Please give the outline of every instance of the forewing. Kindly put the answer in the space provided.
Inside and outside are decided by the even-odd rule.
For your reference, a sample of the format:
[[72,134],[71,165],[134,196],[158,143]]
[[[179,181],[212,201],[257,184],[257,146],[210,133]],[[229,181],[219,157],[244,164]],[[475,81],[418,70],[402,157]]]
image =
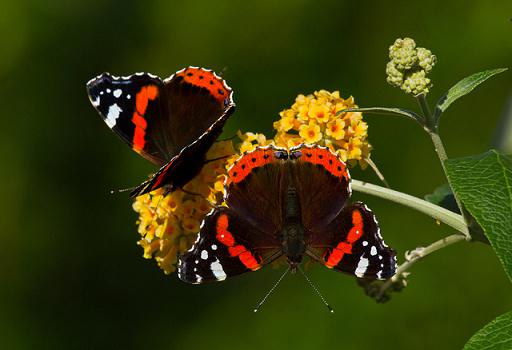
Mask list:
[[236,161],[228,171],[228,177],[226,181],[226,202],[228,206],[245,218],[248,222],[266,232],[276,235],[280,233],[283,224],[284,196],[287,187],[288,179],[285,169],[284,161],[276,158],[275,153],[277,149],[270,146],[257,148],[253,151],[245,154]]
[[293,184],[296,189],[301,207],[301,216],[304,227],[308,230],[317,230],[323,227],[332,221],[341,211],[351,194],[350,183],[350,177],[345,164],[333,153],[329,149],[317,146],[302,146],[290,150],[290,157],[295,160],[290,168],[292,173]]
[[381,235],[378,223],[372,211],[359,201],[352,205],[348,206],[326,227],[318,231],[309,232],[309,237],[306,243],[308,255],[330,268],[362,278],[387,279],[393,276],[396,271],[396,252],[386,245]]
[[169,127],[165,125],[167,118],[167,113],[162,102],[165,98],[163,90],[163,83],[160,78],[146,73],[135,74],[127,77],[115,77],[106,72],[87,82],[87,91],[91,102],[107,125],[111,129],[136,152],[157,165],[162,165],[172,158],[168,145],[172,143],[165,131]]
[[[173,141],[174,154],[179,153],[182,149],[195,141],[215,124],[215,134],[217,139],[229,115],[225,112],[234,106],[231,89],[223,79],[210,70],[193,67],[189,67],[176,73],[164,81],[164,89],[167,95],[166,106],[168,113],[169,122],[166,129]],[[198,156],[204,156],[210,147],[203,147],[207,149]]]
[[214,281],[222,281],[228,277],[256,270],[278,258],[281,254],[280,244],[274,237],[260,230],[243,219],[239,214],[226,207],[217,207],[203,220],[197,241],[189,251],[180,257],[178,265],[178,276],[182,281],[195,284]]

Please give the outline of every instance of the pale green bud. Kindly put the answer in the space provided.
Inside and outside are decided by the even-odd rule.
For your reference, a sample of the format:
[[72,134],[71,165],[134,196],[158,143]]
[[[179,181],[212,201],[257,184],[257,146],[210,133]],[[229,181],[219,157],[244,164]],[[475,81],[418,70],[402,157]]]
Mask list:
[[394,61],[389,61],[386,67],[387,81],[387,82],[392,85],[396,87],[401,87],[404,77],[403,73],[398,70],[395,66]]
[[411,69],[418,63],[418,59],[415,48],[416,46],[415,41],[409,38],[402,39],[397,39],[393,45],[389,49],[389,57],[394,63],[397,69],[402,70],[407,70]]
[[422,94],[427,94],[432,86],[431,80],[425,76],[432,70],[437,60],[430,50],[419,47],[417,48],[414,40],[409,38],[395,40],[394,44],[389,47],[389,56],[390,60],[386,65],[387,82],[393,86],[401,88],[404,92],[415,95]]
[[433,53],[429,50],[424,48],[417,48],[417,55],[419,62],[419,66],[424,69],[426,73],[429,73],[432,69],[435,64],[436,64],[437,60],[436,56],[432,54]]
[[430,79],[426,77],[426,74],[424,70],[419,70],[421,71],[414,72],[406,77],[403,84],[400,88],[405,92],[411,94],[415,96],[421,94],[427,94],[429,91],[429,89],[432,85]]

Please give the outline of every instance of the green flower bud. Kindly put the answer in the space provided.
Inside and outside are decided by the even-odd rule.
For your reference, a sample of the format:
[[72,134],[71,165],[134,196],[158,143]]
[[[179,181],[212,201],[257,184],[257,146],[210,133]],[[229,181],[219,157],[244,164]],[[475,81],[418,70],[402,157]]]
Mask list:
[[386,65],[387,82],[393,86],[398,87],[405,92],[414,95],[422,94],[427,94],[432,86],[431,80],[425,76],[432,70],[437,60],[430,50],[416,46],[415,42],[412,38],[395,39],[394,44],[389,47],[389,56],[390,60]]
[[426,77],[426,74],[424,70],[419,70],[421,71],[414,72],[406,77],[403,84],[400,88],[405,92],[411,94],[415,96],[423,93],[427,94],[432,85],[430,79]]
[[419,66],[424,69],[427,74],[431,71],[437,60],[436,56],[432,54],[433,53],[429,50],[424,48],[417,48],[417,55],[419,62]]
[[403,83],[404,76],[403,73],[398,70],[395,65],[393,61],[389,61],[386,67],[387,81],[387,82],[392,85],[396,87],[400,87]]
[[415,41],[409,38],[402,39],[397,39],[393,45],[389,49],[389,57],[395,65],[397,69],[402,70],[408,70],[413,68],[418,63],[418,59],[415,48],[416,46]]

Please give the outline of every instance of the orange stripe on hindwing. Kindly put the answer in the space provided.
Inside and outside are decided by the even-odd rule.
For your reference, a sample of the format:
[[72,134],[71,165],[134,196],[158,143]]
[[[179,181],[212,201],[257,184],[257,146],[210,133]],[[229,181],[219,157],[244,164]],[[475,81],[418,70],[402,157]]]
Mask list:
[[146,111],[149,101],[154,100],[158,97],[159,91],[157,86],[153,85],[149,85],[141,88],[139,92],[136,95],[135,101],[136,103],[136,107],[132,117],[132,122],[134,123],[135,127],[132,143],[133,143],[133,148],[136,152],[140,152],[144,147],[146,142],[145,137],[147,125],[147,122],[144,116],[145,116]]
[[263,166],[276,160],[274,153],[275,150],[271,147],[265,148],[259,148],[244,155],[235,162],[231,167],[228,172],[228,178],[226,183],[228,186],[231,182],[238,183],[247,177],[251,171],[255,168]]
[[345,241],[340,242],[330,253],[329,255],[325,254],[324,258],[327,258],[325,264],[328,268],[332,268],[339,264],[345,254],[352,254],[352,248],[354,243],[362,237],[364,230],[363,224],[363,219],[362,215],[360,211],[356,209],[352,213],[352,224],[353,226],[350,230]]
[[225,214],[221,214],[218,218],[216,224],[216,239],[221,243],[226,246],[231,257],[238,257],[242,264],[253,271],[258,270],[261,266],[253,254],[244,246],[240,244],[237,244],[232,234],[228,229],[229,223],[229,217]]

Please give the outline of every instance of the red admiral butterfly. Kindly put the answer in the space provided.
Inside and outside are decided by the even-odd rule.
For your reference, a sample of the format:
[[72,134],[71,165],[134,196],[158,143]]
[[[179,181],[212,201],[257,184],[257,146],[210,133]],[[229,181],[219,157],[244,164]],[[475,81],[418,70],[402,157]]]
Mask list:
[[114,77],[107,72],[87,82],[87,91],[91,102],[109,127],[136,152],[162,168],[150,179],[134,189],[131,193],[132,197],[144,194],[164,186],[171,192],[182,187],[198,174],[205,163],[209,161],[204,156],[221,133],[224,125],[228,118],[234,111],[235,105],[232,98],[232,90],[223,80],[212,71],[203,68],[189,67],[177,72],[163,81],[159,77],[146,73],[139,73],[126,77]]
[[396,268],[396,255],[394,250],[386,246],[380,234],[379,226],[373,212],[360,202],[346,205],[351,193],[349,172],[344,163],[326,147],[301,145],[288,151],[270,146],[260,147],[242,156],[230,167],[225,185],[225,201],[228,207],[218,206],[203,221],[198,239],[191,249],[179,258],[178,275],[181,280],[190,283],[217,281],[249,271],[254,271],[282,256],[286,256],[289,266],[294,273],[305,255],[322,263],[327,267],[362,278],[387,279],[394,275]]

